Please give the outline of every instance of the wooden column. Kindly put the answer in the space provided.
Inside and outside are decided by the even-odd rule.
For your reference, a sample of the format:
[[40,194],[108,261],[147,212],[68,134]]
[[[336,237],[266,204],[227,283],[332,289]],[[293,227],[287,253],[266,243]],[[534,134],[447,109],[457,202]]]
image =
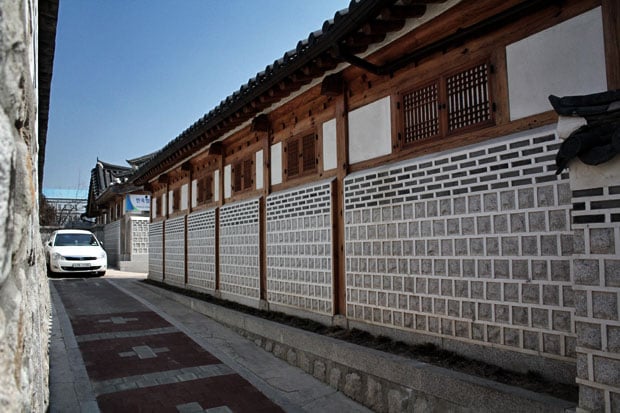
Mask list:
[[620,2],[617,0],[602,0],[602,13],[606,63],[607,80],[608,90],[620,89]]
[[264,134],[262,141],[263,160],[262,165],[256,165],[263,168],[263,187],[262,196],[260,200],[259,223],[259,230],[260,246],[259,250],[260,262],[260,299],[267,303],[267,212],[266,199],[270,192],[270,133],[268,129]]
[[347,95],[348,91],[345,85],[343,93],[335,97],[336,111],[335,109],[336,128],[337,150],[337,174],[333,192],[333,198],[334,212],[332,221],[333,231],[333,246],[334,268],[333,278],[334,300],[334,314],[339,315],[346,316],[346,283],[344,209],[344,179],[347,175],[349,169],[348,160],[348,102]]
[[213,180],[214,184],[219,186],[218,192],[219,196],[215,213],[215,291],[219,292],[220,288],[220,216],[220,209],[222,205],[224,205],[225,200],[224,181],[224,153],[223,149],[218,158],[219,163],[218,168],[219,172],[218,181]]

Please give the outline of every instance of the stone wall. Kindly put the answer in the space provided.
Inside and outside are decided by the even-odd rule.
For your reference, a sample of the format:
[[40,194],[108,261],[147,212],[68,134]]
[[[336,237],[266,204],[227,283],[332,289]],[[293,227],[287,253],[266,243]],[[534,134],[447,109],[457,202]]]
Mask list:
[[118,267],[121,256],[121,221],[115,221],[104,226],[104,236],[103,240],[104,248],[106,252],[108,261],[108,267]]
[[164,282],[174,285],[180,286],[184,286],[185,282],[185,241],[186,219],[185,215],[166,220],[164,235],[165,242],[164,259],[164,271],[165,275]]
[[330,181],[269,195],[267,201],[267,301],[273,303],[329,315],[333,315],[332,260],[332,182]]
[[[575,342],[573,296],[570,268],[573,238],[570,228],[570,190],[567,175],[555,176],[555,152],[559,143],[552,128],[545,129],[489,141],[472,147],[408,161],[350,175],[345,182],[345,217],[347,308],[347,319],[421,333],[433,337],[444,337],[464,343],[500,348],[575,363]],[[546,373],[537,359],[506,359],[501,362],[505,367],[525,371],[529,369]],[[498,363],[490,358],[491,351],[469,355]],[[566,368],[565,381],[573,381],[574,369]],[[548,372],[557,379],[558,371]]]
[[205,210],[188,215],[188,235],[187,246],[188,274],[187,287],[191,289],[214,292],[216,288],[215,281],[216,245],[215,241],[216,213],[215,209]]
[[37,179],[38,175],[37,92],[37,73],[36,69],[38,24],[38,2],[31,0],[0,0],[0,104],[0,221],[0,329],[0,410],[5,412],[18,411],[46,411],[49,399],[48,382],[49,364],[47,346],[49,341],[50,303],[42,243],[39,233],[38,210],[39,185]]
[[150,278],[157,281],[163,281],[163,259],[164,237],[163,239],[164,231],[164,221],[149,223],[149,253],[148,276]]
[[246,201],[223,206],[220,211],[220,241],[219,245],[220,265],[220,291],[232,300],[238,301],[251,305],[257,305],[260,297],[259,273],[260,275],[259,258],[260,245],[259,238],[259,199]]

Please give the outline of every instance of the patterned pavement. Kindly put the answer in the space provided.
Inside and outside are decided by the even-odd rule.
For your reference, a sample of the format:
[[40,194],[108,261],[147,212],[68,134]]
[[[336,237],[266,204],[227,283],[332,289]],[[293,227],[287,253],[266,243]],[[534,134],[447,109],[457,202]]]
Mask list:
[[137,300],[122,291],[106,280],[65,279],[52,282],[62,302],[72,328],[100,412],[206,412],[213,413],[236,412],[279,412],[284,411],[240,375],[173,325]]

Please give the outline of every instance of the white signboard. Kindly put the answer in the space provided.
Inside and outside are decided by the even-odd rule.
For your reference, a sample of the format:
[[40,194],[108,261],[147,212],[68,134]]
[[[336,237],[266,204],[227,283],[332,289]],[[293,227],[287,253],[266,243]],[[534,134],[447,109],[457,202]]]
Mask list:
[[150,202],[151,200],[150,195],[141,195],[128,194],[126,197],[125,208],[126,206],[126,212],[141,212],[146,211],[147,213],[150,209]]

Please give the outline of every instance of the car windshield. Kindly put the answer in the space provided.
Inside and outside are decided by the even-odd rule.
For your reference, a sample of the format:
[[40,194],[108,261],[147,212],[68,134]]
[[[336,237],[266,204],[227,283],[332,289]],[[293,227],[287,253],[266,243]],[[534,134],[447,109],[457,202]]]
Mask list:
[[98,246],[98,243],[95,237],[91,234],[57,234],[54,244],[56,246]]

